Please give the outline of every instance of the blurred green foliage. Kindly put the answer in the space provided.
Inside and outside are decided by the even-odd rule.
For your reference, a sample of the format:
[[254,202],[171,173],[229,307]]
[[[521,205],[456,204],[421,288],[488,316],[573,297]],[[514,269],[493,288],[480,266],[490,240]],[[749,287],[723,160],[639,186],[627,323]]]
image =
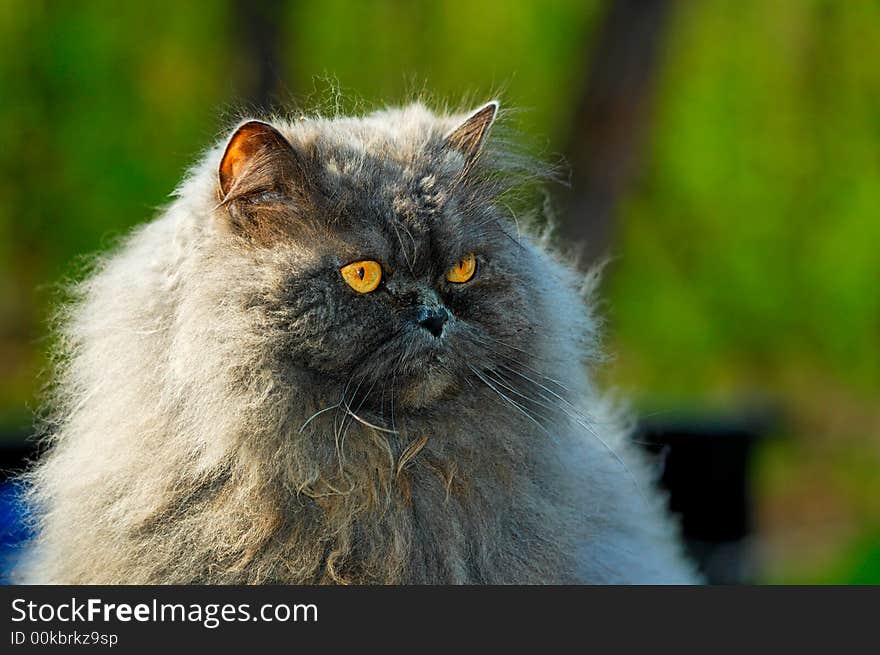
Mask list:
[[614,280],[614,306],[622,338],[632,342],[650,361],[648,383],[691,394],[724,371],[725,383],[777,384],[792,365],[816,369],[864,389],[876,389],[880,378],[880,292],[880,150],[880,4],[864,2],[788,2],[693,3],[680,13],[671,33],[648,169],[636,193],[629,200],[618,249],[624,259]]
[[[674,403],[731,403],[757,393],[778,398],[793,418],[789,437],[767,448],[757,467],[762,529],[769,543],[791,545],[781,556],[768,555],[769,579],[788,581],[879,581],[880,479],[880,292],[880,6],[876,2],[820,0],[678,2],[668,33],[642,171],[622,205],[606,285],[610,344],[619,355],[606,376],[658,406]],[[201,149],[216,138],[248,89],[254,65],[242,56],[238,8],[233,2],[141,3],[5,0],[0,6],[0,37],[8,53],[0,61],[0,422],[18,426],[34,397],[53,283],[75,270],[75,256],[101,249],[131,226],[152,216]],[[500,90],[527,133],[552,151],[564,151],[577,95],[585,85],[589,48],[604,3],[597,1],[363,2],[305,0],[288,3],[281,20],[282,99],[325,95],[331,78],[345,108],[358,96],[377,104],[399,102],[423,91],[456,104],[469,93],[477,103]],[[826,548],[807,557],[806,544],[819,538]]]

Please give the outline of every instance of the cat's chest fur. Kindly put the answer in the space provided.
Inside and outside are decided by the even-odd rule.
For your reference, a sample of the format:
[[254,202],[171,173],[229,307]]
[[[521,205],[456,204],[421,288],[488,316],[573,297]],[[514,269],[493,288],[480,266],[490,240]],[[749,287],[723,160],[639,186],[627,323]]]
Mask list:
[[[546,435],[528,427],[527,421],[505,411],[494,417],[485,411],[489,396],[459,407],[439,425],[436,418],[429,425],[410,420],[404,434],[388,434],[350,419],[324,417],[334,429],[323,433],[320,426],[298,435],[278,435],[283,442],[297,439],[331,443],[344,436],[343,450],[310,452],[323,465],[305,472],[297,466],[303,452],[282,456],[267,460],[258,453],[248,460],[255,471],[239,473],[232,477],[261,477],[285,483],[257,486],[253,497],[241,500],[259,517],[275,516],[263,532],[248,524],[243,530],[254,542],[240,547],[238,573],[223,581],[300,583],[319,582],[366,583],[536,583],[581,581],[576,560],[580,518],[562,491],[572,484],[559,478],[567,473],[553,463],[556,458],[542,450],[552,447]],[[247,514],[247,508],[232,508],[223,488],[231,479],[219,484],[203,511],[208,515],[219,512],[222,502],[231,516]],[[232,534],[242,534],[242,525],[232,522],[225,527]],[[218,553],[210,549],[204,553],[205,560],[218,560]]]

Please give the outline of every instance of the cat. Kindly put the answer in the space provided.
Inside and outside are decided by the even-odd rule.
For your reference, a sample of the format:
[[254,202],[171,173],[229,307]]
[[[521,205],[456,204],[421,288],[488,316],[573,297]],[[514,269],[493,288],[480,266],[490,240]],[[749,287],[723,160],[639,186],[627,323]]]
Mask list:
[[540,169],[490,133],[499,109],[496,100],[465,114],[438,114],[419,103],[356,117],[244,120],[190,171],[166,211],[100,259],[60,316],[58,361],[45,455],[27,475],[28,502],[38,534],[17,571],[23,581],[44,583],[397,584],[691,583],[698,581],[653,481],[650,463],[629,441],[626,422],[596,388],[589,371],[598,358],[598,331],[588,282],[534,230],[511,216],[509,200],[539,177]]

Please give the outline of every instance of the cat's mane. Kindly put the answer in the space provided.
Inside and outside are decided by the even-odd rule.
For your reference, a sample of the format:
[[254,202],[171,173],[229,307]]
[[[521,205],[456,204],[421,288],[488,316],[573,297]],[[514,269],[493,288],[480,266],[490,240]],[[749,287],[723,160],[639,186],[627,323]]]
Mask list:
[[[511,231],[534,265],[548,323],[536,356],[546,363],[543,399],[561,405],[552,435],[484,388],[446,414],[412,412],[403,426],[374,426],[343,410],[320,413],[340,400],[298,383],[284,386],[269,371],[267,340],[277,328],[256,308],[227,301],[272,285],[253,263],[274,264],[276,250],[235,247],[220,239],[211,218],[218,209],[217,172],[225,141],[218,141],[191,170],[160,217],[140,227],[97,263],[58,316],[57,363],[45,427],[48,452],[24,479],[38,536],[18,572],[28,582],[103,583],[314,583],[318,582],[405,583],[687,582],[695,579],[652,481],[648,462],[627,440],[627,421],[595,390],[586,366],[598,359],[598,323],[582,290],[593,291],[597,275],[583,277],[537,233],[548,225],[540,211],[531,216],[516,203],[534,204],[534,188],[553,174],[498,134],[493,134],[477,172],[481,194],[509,202],[518,226]],[[401,161],[424,146],[424,132],[446,133],[462,115],[435,113],[418,103],[357,118],[310,116],[262,117],[293,143],[304,146],[319,136],[358,152],[394,144]]]

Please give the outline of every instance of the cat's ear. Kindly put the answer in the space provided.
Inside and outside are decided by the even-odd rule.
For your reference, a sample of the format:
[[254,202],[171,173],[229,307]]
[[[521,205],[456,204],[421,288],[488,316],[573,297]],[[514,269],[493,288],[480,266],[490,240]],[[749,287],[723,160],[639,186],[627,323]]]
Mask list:
[[279,191],[302,179],[304,169],[301,157],[283,135],[268,123],[252,120],[241,125],[233,133],[229,140],[220,163],[218,174],[219,184],[218,194],[222,202],[226,202],[232,198],[242,196],[251,191]]
[[468,165],[476,159],[479,154],[488,133],[495,119],[499,105],[498,100],[493,100],[472,112],[467,118],[444,137],[444,147],[456,150],[463,155]]

